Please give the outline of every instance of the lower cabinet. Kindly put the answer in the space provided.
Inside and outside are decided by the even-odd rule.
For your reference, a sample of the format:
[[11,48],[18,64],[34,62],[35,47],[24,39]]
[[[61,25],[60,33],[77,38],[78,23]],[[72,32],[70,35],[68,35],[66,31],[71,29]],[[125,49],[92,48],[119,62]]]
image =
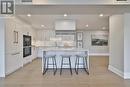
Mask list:
[[27,63],[31,62],[35,59],[37,58],[37,48],[36,47],[32,47],[31,55],[26,57],[23,57],[23,65],[27,64]]
[[33,61],[31,60],[33,60],[37,57],[36,53],[37,54],[36,48],[35,50],[32,50],[32,55],[27,57],[23,58],[23,52],[18,52],[8,53],[4,56],[6,56],[6,61],[5,66],[6,64],[5,69],[6,75],[8,75],[12,73],[18,69],[22,67],[24,67],[22,66],[28,63]]
[[21,67],[23,66],[22,60],[23,62],[22,53],[23,52],[16,52],[14,53],[6,54],[6,65],[5,63],[6,67],[5,65],[6,69],[5,67],[6,75],[7,75],[15,71]]

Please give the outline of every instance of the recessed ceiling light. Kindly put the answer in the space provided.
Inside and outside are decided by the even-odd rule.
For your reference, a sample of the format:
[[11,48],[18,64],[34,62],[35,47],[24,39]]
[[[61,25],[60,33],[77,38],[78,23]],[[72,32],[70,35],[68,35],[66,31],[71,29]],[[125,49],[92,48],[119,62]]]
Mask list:
[[89,24],[85,25],[87,27],[90,25],[87,25]]
[[31,14],[27,14],[28,17],[31,17]]
[[45,25],[41,25],[41,27],[45,27]]
[[98,16],[102,17],[105,15],[101,14]]
[[106,30],[106,27],[102,27],[103,30]]
[[64,14],[64,17],[67,17],[67,14]]

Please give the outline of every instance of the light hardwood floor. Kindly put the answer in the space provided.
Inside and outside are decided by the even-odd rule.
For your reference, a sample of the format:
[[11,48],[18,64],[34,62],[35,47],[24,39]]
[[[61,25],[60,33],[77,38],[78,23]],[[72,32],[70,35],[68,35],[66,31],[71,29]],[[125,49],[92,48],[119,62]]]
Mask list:
[[108,57],[90,57],[90,75],[87,75],[84,71],[80,70],[79,75],[76,75],[74,71],[73,70],[73,74],[71,77],[69,70],[63,70],[63,72],[61,76],[60,77],[59,70],[58,71],[54,77],[53,73],[50,71],[48,72],[43,76],[41,72],[41,61],[42,60],[38,59],[27,65],[21,69],[12,74],[8,76],[4,79],[0,79],[0,87],[130,87],[130,80],[125,80],[113,73],[107,70],[108,62]]

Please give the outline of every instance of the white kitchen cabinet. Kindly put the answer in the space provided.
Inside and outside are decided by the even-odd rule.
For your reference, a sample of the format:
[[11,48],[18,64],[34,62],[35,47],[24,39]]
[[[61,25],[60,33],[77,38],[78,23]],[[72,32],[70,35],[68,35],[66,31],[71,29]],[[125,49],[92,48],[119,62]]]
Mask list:
[[38,31],[37,32],[37,39],[40,41],[49,41],[51,39],[49,38],[55,37],[55,30],[40,30]]
[[[14,19],[12,18],[6,20],[6,24],[5,37],[6,35],[5,42],[5,53],[6,51],[5,56],[6,57],[5,60],[6,65],[5,63],[6,76],[7,75],[13,72],[19,68],[23,66],[22,59],[23,61],[22,53],[22,49],[21,45],[22,47],[21,34],[21,29],[16,27],[16,26],[15,22],[16,23]],[[18,32],[17,37],[18,37],[17,40],[18,40],[16,44],[15,40],[16,39],[14,34],[16,33],[13,31],[17,31]]]
[[13,72],[23,66],[23,63],[21,58],[22,54],[22,52],[17,52],[10,54],[6,54],[6,64],[5,68],[6,74],[7,75]]
[[[25,58],[23,58],[23,35],[26,34],[24,35],[29,34],[31,37],[32,35],[32,41],[36,39],[33,38],[37,35],[35,35],[35,31],[28,25],[24,24],[24,22],[17,18],[13,17],[14,18],[10,18],[6,19],[6,23],[5,27],[6,25],[5,34],[5,64],[6,62],[5,67],[6,67],[5,69],[6,75],[7,75],[15,71],[19,68],[23,66],[25,64],[31,61],[35,58],[36,58],[36,53],[35,53],[36,51],[33,46],[32,51],[32,55]],[[14,43],[15,40],[14,35],[14,31],[18,32],[18,43]]]
[[33,55],[32,60],[36,58],[37,58],[37,48],[36,47],[32,47],[32,57]]
[[[19,46],[21,46],[21,42],[20,37],[21,39],[21,33],[20,29],[16,28],[15,21],[10,19],[9,21],[9,18],[7,23],[6,21],[6,32],[5,30],[6,37],[6,41],[5,39],[6,43],[6,47],[5,45],[6,49],[6,54],[18,52],[22,51],[21,47]],[[17,31],[18,33],[18,43],[14,43],[14,31]]]
[[43,37],[43,31],[39,30],[37,30],[37,39],[38,41],[42,41]]
[[56,35],[56,37],[58,37],[62,38],[62,41],[75,41],[75,35]]

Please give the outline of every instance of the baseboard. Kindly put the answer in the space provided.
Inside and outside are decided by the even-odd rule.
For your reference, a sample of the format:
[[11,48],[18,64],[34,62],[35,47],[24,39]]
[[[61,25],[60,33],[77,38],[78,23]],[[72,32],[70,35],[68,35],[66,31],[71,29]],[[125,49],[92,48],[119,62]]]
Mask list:
[[110,65],[109,64],[108,70],[109,70],[123,78],[124,78],[124,73],[118,69]]
[[89,53],[90,56],[109,56],[109,53]]
[[124,79],[130,79],[130,73],[124,73]]
[[0,78],[5,78],[5,75],[0,75]]

